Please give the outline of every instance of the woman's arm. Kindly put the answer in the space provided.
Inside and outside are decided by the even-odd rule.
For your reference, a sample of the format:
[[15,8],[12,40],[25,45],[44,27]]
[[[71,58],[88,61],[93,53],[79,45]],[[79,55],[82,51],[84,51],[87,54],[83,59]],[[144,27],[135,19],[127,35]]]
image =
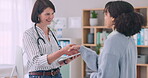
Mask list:
[[91,74],[90,78],[119,78],[119,73],[120,75],[119,71],[119,67],[118,60],[119,62],[118,58],[119,59],[116,55],[110,54],[103,54],[101,55],[100,56],[99,60],[100,62],[98,67],[98,71]]
[[99,63],[98,67],[98,71],[91,74],[90,78],[120,78],[119,74],[120,75],[119,71],[120,73],[120,65],[119,67],[120,61],[120,56],[121,50],[124,50],[124,47],[121,47],[121,45],[118,41],[117,43],[117,39],[111,38],[109,40],[109,38],[105,41],[104,46],[101,53],[100,53],[98,61],[99,62],[98,65]]
[[83,46],[81,46],[79,50],[79,51],[81,54],[82,59],[84,60],[87,65],[91,70],[96,71],[98,70],[98,61],[99,57],[97,53],[96,55],[96,52],[90,49]]
[[97,71],[98,67],[98,59],[99,57],[97,53],[96,55],[96,52],[90,49],[80,45],[76,45],[72,46],[69,50],[70,51],[76,50],[80,52],[83,60],[84,60],[89,68],[94,71]]
[[71,47],[74,49],[72,50],[78,50],[81,54],[82,58],[86,63],[86,65],[92,70],[97,72],[93,72],[90,77],[91,78],[119,78],[119,58],[118,54],[116,55],[116,51],[118,53],[118,52],[116,48],[114,47],[113,49],[113,45],[111,45],[115,43],[106,42],[106,44],[104,46],[103,50],[99,56],[97,55],[95,51],[93,51],[90,49],[83,46],[75,46]]

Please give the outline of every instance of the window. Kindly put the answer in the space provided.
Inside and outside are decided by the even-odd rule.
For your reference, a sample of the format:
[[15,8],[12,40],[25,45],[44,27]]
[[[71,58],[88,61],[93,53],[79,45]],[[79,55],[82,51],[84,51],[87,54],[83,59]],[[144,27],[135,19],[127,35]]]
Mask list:
[[0,0],[0,18],[1,16],[0,23],[0,64],[12,64],[14,63],[15,55],[16,50],[15,52],[15,50],[17,45],[21,46],[23,32],[28,28],[32,26],[32,24],[30,20],[31,16],[30,18],[32,7],[32,0]]

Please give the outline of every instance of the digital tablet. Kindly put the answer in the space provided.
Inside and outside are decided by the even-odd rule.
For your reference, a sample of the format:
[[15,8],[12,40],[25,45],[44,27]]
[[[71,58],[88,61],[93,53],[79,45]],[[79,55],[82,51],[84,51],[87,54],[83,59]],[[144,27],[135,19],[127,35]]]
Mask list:
[[80,55],[80,53],[79,53],[69,56],[63,57],[58,61],[62,61],[73,57],[76,56]]

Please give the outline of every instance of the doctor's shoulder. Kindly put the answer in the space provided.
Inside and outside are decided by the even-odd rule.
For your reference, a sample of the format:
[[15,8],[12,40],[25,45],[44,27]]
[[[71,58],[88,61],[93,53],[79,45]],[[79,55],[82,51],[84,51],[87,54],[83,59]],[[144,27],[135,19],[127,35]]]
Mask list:
[[33,36],[37,33],[34,31],[34,27],[32,27],[26,30],[25,31],[23,34],[23,35],[27,35],[32,37]]

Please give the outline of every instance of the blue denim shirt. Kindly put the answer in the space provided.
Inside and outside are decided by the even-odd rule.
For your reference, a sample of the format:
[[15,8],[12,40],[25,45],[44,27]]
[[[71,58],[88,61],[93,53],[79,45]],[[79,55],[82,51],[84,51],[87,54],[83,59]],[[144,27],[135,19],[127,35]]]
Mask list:
[[124,35],[116,31],[113,31],[108,37],[105,41],[104,46],[100,55],[97,55],[96,52],[90,49],[83,46],[81,46],[79,51],[81,54],[82,58],[86,63],[89,68],[94,71],[96,71],[91,74],[90,78],[136,78],[136,73],[137,55],[137,49],[133,38],[131,37],[127,37]]

